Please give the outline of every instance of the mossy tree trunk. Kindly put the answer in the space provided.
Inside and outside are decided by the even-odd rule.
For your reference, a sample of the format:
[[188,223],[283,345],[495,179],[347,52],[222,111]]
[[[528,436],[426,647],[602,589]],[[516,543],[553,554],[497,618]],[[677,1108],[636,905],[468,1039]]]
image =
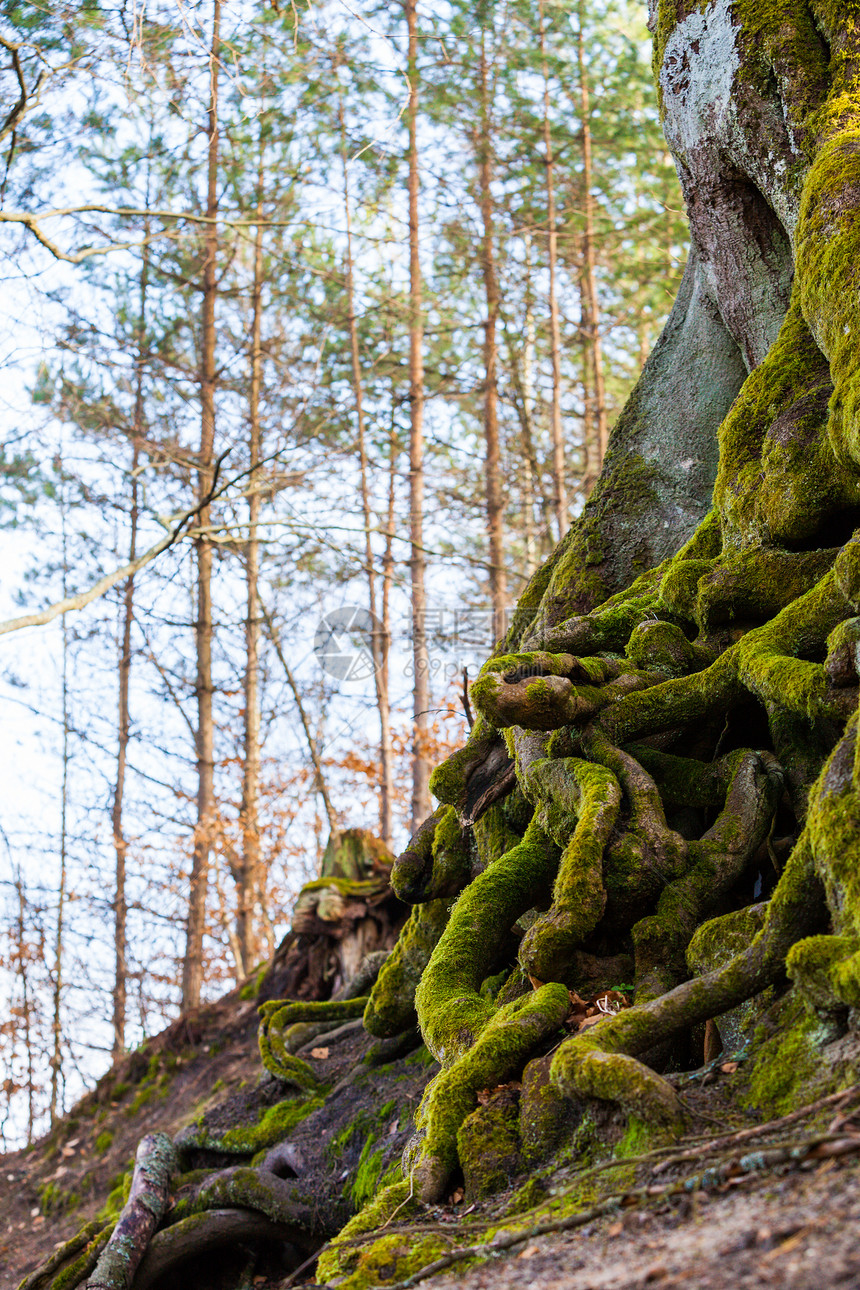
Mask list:
[[[565,991],[609,986],[626,954],[635,974],[636,1006],[562,1043],[551,1065],[554,1085],[566,1095],[606,1098],[677,1130],[685,1118],[671,1087],[639,1056],[721,1014],[788,973],[832,1040],[860,1004],[860,768],[855,772],[860,626],[860,423],[856,229],[860,188],[860,30],[857,5],[660,0],[651,13],[661,110],[689,210],[692,244],[686,274],[669,322],[612,434],[604,470],[585,512],[528,587],[508,639],[472,687],[479,716],[468,745],[437,770],[431,786],[444,808],[394,867],[393,882],[403,898],[419,903],[461,892],[419,982],[416,999],[422,1034],[444,1070],[418,1117],[421,1130],[411,1164],[416,1193],[429,1202],[442,1196],[457,1160],[457,1132],[480,1087],[510,1077],[526,1051],[556,1031]],[[745,952],[690,981],[685,952],[697,927],[740,908],[775,884],[774,865],[782,871],[760,930]],[[366,1023],[379,1035],[389,987],[403,982],[395,954],[372,995]],[[479,859],[454,864],[451,837],[459,828]],[[495,997],[487,982],[507,964],[511,976]]]

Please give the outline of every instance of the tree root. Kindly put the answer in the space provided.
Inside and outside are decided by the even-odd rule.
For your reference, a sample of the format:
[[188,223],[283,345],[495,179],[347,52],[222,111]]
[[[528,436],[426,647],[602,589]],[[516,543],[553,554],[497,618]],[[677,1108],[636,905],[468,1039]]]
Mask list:
[[87,1284],[87,1290],[129,1290],[152,1235],[167,1209],[171,1179],[177,1167],[177,1156],[172,1140],[164,1133],[145,1135],[138,1147],[129,1197]]
[[21,1281],[17,1290],[69,1290],[78,1285],[93,1272],[101,1254],[115,1227],[114,1221],[105,1225],[98,1220],[93,1220],[62,1245],[44,1262],[35,1270]]
[[422,903],[414,908],[371,993],[364,1012],[364,1026],[369,1033],[380,1040],[392,1038],[412,1028],[416,1022],[415,991],[434,949],[443,933],[449,918],[449,899],[442,898]]
[[636,1055],[696,1024],[719,1015],[763,990],[783,975],[787,953],[798,940],[814,931],[824,912],[823,893],[814,873],[807,829],[793,852],[771,900],[764,925],[747,950],[716,971],[680,985],[650,1002],[622,1012],[563,1042],[552,1060],[551,1077],[558,1090],[568,1096],[591,1096],[615,1101],[644,1120],[680,1131],[684,1123],[684,1111],[671,1085],[635,1059]]
[[546,759],[533,763],[527,773],[526,784],[532,794],[550,799],[560,806],[573,824],[573,830],[564,848],[553,890],[553,902],[548,912],[539,916],[527,932],[520,946],[519,961],[529,974],[539,980],[547,980],[564,973],[575,952],[598,924],[607,902],[602,873],[603,853],[617,815],[621,795],[617,780],[610,770],[579,759]]
[[305,1091],[317,1091],[323,1086],[309,1064],[294,1056],[295,1051],[321,1032],[320,1027],[324,1023],[339,1023],[362,1017],[369,995],[352,998],[314,1002],[295,1002],[270,1000],[260,1006],[261,1020],[258,1033],[258,1040],[262,1062],[270,1074]]
[[479,994],[480,985],[496,965],[499,949],[513,924],[549,886],[558,860],[559,850],[539,824],[532,821],[521,843],[495,861],[466,888],[453,908],[448,924],[426,967],[416,991],[416,1004],[421,1030],[428,1048],[443,1066],[449,1066],[471,1047],[493,1014],[493,1004]]
[[569,1009],[569,993],[563,985],[551,984],[500,1008],[486,1023],[476,1042],[452,1065],[440,1073],[428,1087],[416,1117],[416,1137],[404,1155],[404,1171],[410,1171],[415,1197],[424,1204],[441,1201],[457,1160],[457,1133],[469,1113],[475,1108],[478,1089],[495,1086],[519,1072],[528,1056],[540,1042],[559,1029]]
[[233,1208],[213,1210],[187,1218],[154,1236],[140,1266],[133,1290],[150,1290],[169,1274],[178,1272],[179,1265],[192,1258],[196,1260],[210,1251],[248,1241],[293,1241],[296,1233],[292,1225],[271,1220],[255,1210]]

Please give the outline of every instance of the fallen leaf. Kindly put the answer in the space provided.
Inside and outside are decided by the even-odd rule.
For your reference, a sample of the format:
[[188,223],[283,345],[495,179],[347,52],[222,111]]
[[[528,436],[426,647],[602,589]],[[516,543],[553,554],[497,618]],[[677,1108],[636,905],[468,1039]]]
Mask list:
[[776,1247],[763,1256],[762,1262],[767,1263],[795,1249],[802,1241],[807,1234],[806,1228],[791,1236]]
[[600,1013],[600,1012],[584,1017],[579,1024],[578,1030],[581,1031],[590,1027],[602,1020],[603,1020],[606,1014]]
[[738,1062],[728,1061],[720,1065],[720,1070],[724,1073],[730,1074],[736,1072],[738,1068]]
[[623,1231],[624,1226],[621,1221],[618,1221],[611,1225],[607,1230],[607,1235],[613,1237],[620,1235]]
[[526,1246],[517,1256],[519,1258],[530,1258],[540,1253],[540,1247],[533,1243]]
[[528,974],[530,983],[535,991],[542,987],[545,983],[534,977],[530,974]]
[[324,1059],[328,1057],[330,1053],[330,1049],[327,1047],[316,1047],[311,1050],[311,1057],[318,1059]]

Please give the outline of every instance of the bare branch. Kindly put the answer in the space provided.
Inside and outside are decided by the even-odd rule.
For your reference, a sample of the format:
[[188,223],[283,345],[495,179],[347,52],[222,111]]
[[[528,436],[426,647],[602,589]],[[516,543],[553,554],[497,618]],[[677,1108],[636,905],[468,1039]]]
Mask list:
[[[88,589],[50,605],[41,611],[0,622],[0,636],[28,627],[44,625],[71,611],[81,609],[102,596],[118,583],[134,575],[177,541],[190,521],[235,481],[228,481],[218,489],[217,484],[219,469],[227,452],[216,461],[212,486],[206,495],[191,509],[180,515],[162,538],[139,557],[100,579]],[[245,470],[239,478],[247,474]]]

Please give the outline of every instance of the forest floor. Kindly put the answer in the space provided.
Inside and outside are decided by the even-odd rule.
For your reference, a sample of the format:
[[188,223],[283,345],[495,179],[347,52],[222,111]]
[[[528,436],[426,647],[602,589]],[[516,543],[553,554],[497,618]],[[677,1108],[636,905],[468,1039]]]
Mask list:
[[[648,1161],[625,1174],[626,1198],[611,1212],[575,1230],[525,1238],[513,1248],[478,1264],[462,1264],[420,1283],[429,1290],[631,1290],[683,1286],[698,1290],[773,1286],[801,1290],[860,1287],[860,1157],[854,1154],[735,1176],[709,1191],[673,1192],[673,1183],[708,1163],[704,1156],[655,1175]],[[151,1041],[145,1053],[126,1056],[48,1137],[28,1150],[0,1157],[0,1290],[14,1290],[21,1278],[98,1211],[130,1165],[140,1136],[157,1128],[174,1133],[202,1113],[257,1083],[260,1069],[256,1041],[257,1007],[234,992]],[[472,1244],[480,1230],[498,1226],[512,1195],[499,1195],[470,1208],[456,1191],[449,1202],[413,1223],[412,1234],[424,1223],[448,1231],[455,1243]],[[752,1113],[738,1113],[732,1086],[739,1075],[717,1073],[712,1083],[686,1096],[699,1117],[698,1130],[718,1135],[727,1116],[733,1129],[755,1125]],[[577,1177],[571,1166],[542,1175],[543,1195],[561,1197]],[[345,1041],[341,1063],[353,1062],[361,1047],[355,1036]],[[649,1184],[666,1185],[662,1195],[632,1197],[630,1192]],[[808,1124],[783,1133],[784,1142],[805,1136]],[[831,1110],[815,1121],[818,1132],[832,1124]],[[622,1184],[607,1179],[600,1194],[605,1197]],[[283,1283],[261,1278],[260,1290]]]

